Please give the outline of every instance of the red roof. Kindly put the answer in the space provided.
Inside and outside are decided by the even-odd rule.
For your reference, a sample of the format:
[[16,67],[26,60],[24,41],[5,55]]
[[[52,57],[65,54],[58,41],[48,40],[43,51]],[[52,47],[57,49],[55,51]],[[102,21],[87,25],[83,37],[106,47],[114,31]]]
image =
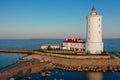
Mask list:
[[91,10],[94,11],[97,9],[93,7]]
[[86,43],[80,39],[74,38],[70,38],[72,39],[67,39],[62,42],[69,43]]

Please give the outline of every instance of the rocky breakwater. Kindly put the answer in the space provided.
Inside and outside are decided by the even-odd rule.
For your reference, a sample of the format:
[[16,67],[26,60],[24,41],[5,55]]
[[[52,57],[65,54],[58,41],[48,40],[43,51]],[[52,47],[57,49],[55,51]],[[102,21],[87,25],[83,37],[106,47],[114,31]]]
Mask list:
[[109,71],[114,72],[119,72],[120,70],[120,58],[117,56],[113,54],[109,55],[112,57],[109,59],[75,59],[77,60],[74,59],[67,61],[67,58],[65,61],[61,61],[61,62],[53,64],[56,66],[57,70],[58,69],[71,71],[75,71],[90,72],[105,72]]
[[56,67],[55,68],[57,69],[69,71],[74,71],[87,72],[105,72],[109,71],[114,72],[119,72],[120,70],[120,66],[116,66],[118,65],[114,66],[110,65],[111,66],[94,66],[90,65],[76,66],[71,66],[59,64],[55,64]]
[[25,58],[32,58],[41,59],[39,60],[43,59],[52,63],[55,67],[57,69],[72,71],[76,71],[87,72],[104,72],[109,71],[113,72],[120,71],[120,58],[117,56],[113,54],[110,54],[110,57],[112,58],[105,59],[107,58],[103,59],[104,58],[100,59],[102,58],[97,59],[91,58],[93,59],[89,58],[84,58],[86,59],[81,58],[77,59],[79,58],[68,58],[71,56],[64,58],[66,57],[55,56],[41,55],[42,56],[38,55],[32,55],[28,57]]
[[53,65],[49,62],[43,60],[39,60],[34,58],[30,59],[23,59],[23,58],[17,62],[16,63],[6,67],[0,70],[0,80],[7,80],[11,78],[11,77],[16,79],[20,77],[29,75],[30,74],[37,73],[45,69],[46,70],[53,69]]

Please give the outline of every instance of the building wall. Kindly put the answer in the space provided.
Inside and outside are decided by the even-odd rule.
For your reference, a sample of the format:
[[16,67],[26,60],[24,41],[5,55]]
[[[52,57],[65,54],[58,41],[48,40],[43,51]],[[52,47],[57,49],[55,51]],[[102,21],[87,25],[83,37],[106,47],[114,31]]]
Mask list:
[[48,46],[50,46],[51,49],[59,49],[60,47],[60,45],[54,45],[50,44],[52,45],[42,45],[41,48],[42,49],[48,49]]
[[41,46],[41,49],[47,49],[48,47],[48,45],[45,45]]
[[60,45],[51,45],[49,46],[53,49],[57,49],[60,48]]
[[80,51],[85,49],[85,44],[83,43],[63,43],[63,45],[64,47],[62,48],[67,47],[65,49],[69,50],[73,50],[78,51],[76,50]]

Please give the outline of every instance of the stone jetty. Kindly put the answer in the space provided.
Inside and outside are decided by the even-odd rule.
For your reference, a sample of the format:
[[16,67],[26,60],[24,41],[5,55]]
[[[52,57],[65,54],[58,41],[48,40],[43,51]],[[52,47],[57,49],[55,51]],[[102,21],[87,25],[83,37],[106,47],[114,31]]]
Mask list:
[[[81,55],[63,55],[48,53],[44,53],[36,51],[27,51],[30,52],[31,55],[26,56],[20,59],[19,61],[12,65],[7,67],[0,70],[0,79],[2,80],[6,80],[12,77],[16,78],[17,77],[23,76],[34,73],[37,73],[45,69],[49,70],[50,69],[58,69],[72,71],[90,72],[105,72],[107,71],[116,72],[120,71],[120,57],[115,55],[116,54],[99,55],[101,56],[97,55],[83,55],[85,56]],[[20,51],[18,50],[17,50],[18,52]],[[25,53],[25,52],[26,51],[22,52]],[[11,51],[12,53],[12,50]]]
[[60,57],[42,55],[43,56],[37,55],[33,55],[26,57],[23,58],[26,59],[30,59],[35,58],[40,60],[44,59],[44,60],[49,62],[53,64],[56,69],[66,70],[71,71],[75,71],[88,72],[92,71],[93,72],[102,72],[111,71],[113,72],[120,71],[120,58],[117,56],[113,54],[109,55],[112,57],[108,59],[82,59],[84,58],[80,59],[72,59]]
[[32,50],[11,50],[7,49],[3,49],[1,50],[0,51],[0,52],[9,53],[14,53],[19,54],[17,53],[24,54],[33,54],[35,52]]

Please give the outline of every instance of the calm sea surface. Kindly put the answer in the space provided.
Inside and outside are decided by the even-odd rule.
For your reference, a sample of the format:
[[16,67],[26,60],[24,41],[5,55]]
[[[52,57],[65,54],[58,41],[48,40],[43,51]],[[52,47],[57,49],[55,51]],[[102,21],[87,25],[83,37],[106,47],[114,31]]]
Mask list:
[[[41,45],[46,44],[61,44],[63,40],[64,39],[16,39],[10,40],[12,39],[8,40],[9,39],[5,40],[7,39],[1,39],[0,42],[0,49],[28,49],[30,50],[39,49]],[[87,78],[88,73],[78,72],[71,72],[67,71],[55,70],[56,71],[52,71],[52,75],[49,77],[42,78],[40,75],[41,74],[33,74],[31,75],[32,79],[33,80],[54,80],[54,79],[58,80],[62,79],[67,80],[86,80]],[[0,53],[0,68],[2,68],[9,65],[14,63],[19,60],[19,58],[23,57],[24,56],[26,55],[24,54],[20,54]],[[120,54],[120,39],[105,39],[103,40],[104,44],[104,49],[108,51],[112,51],[117,53],[115,54]],[[104,77],[100,79],[100,78],[97,80],[120,80],[120,72],[116,72],[112,73],[113,72],[108,72],[106,73],[102,73],[103,76],[101,77]],[[24,80],[24,78],[22,78],[19,80]],[[96,73],[95,74],[96,76]]]

